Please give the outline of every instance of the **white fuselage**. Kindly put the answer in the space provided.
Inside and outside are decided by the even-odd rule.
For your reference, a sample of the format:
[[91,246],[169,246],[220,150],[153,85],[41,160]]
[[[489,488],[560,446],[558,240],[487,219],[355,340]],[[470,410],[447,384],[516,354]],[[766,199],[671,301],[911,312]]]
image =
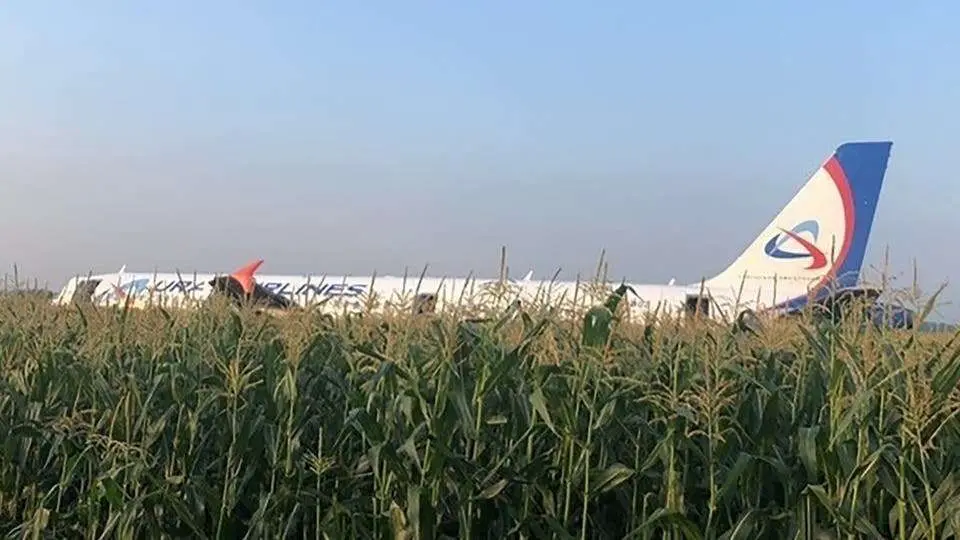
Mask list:
[[[858,281],[892,142],[848,142],[839,146],[809,178],[781,210],[724,270],[698,285],[631,285],[635,294],[627,294],[628,314],[704,312],[710,317],[733,318],[746,309],[759,312],[771,309],[775,312],[796,310],[807,302],[811,290],[822,298],[832,287],[851,288]],[[569,282],[454,278],[306,276],[254,275],[264,261],[259,259],[229,274],[246,293],[264,290],[300,306],[317,306],[328,312],[402,310],[412,309],[426,300],[421,295],[433,296],[425,301],[439,311],[454,306],[469,310],[500,309],[519,299],[526,306],[548,305],[578,311],[604,301],[618,283]],[[209,282],[219,275],[131,273],[122,268],[118,273],[93,276],[97,281],[81,286],[84,277],[70,280],[55,302],[70,303],[75,296],[102,305],[125,303],[138,307],[153,305],[187,307],[207,299],[214,289]]]
[[[270,292],[283,297],[299,306],[315,308],[327,313],[409,311],[418,295],[432,295],[436,311],[457,308],[473,312],[502,309],[517,300],[527,307],[550,306],[573,314],[605,301],[620,283],[610,282],[601,285],[591,281],[505,280],[498,279],[379,276],[314,276],[262,275],[256,277],[257,284]],[[222,274],[163,274],[126,272],[122,274],[105,274],[71,279],[54,302],[60,304],[70,303],[78,284],[90,279],[99,280],[90,298],[94,304],[103,306],[128,304],[136,308],[154,306],[191,308],[208,299],[213,291],[210,281]],[[736,295],[740,287],[726,287],[691,285],[628,284],[634,293],[628,292],[624,300],[631,316],[642,316],[654,311],[662,314],[689,311],[697,308],[696,298],[709,298],[707,313],[710,317],[732,317],[744,309],[761,310],[774,304],[775,297],[758,298],[758,290],[743,289],[738,303]]]

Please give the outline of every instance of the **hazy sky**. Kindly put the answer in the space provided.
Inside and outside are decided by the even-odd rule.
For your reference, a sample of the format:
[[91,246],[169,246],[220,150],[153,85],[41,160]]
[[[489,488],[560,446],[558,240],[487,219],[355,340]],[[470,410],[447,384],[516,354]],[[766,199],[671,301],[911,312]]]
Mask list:
[[690,281],[720,271],[758,234],[834,147],[849,139],[889,139],[895,142],[866,261],[878,267],[888,246],[893,269],[909,279],[914,258],[927,289],[957,276],[960,190],[954,172],[960,164],[958,33],[960,2],[655,2],[411,2],[70,1],[10,0],[0,6],[0,263],[58,287],[74,273],[140,269],[225,271],[262,256],[264,273],[398,273],[430,264],[431,273],[497,273],[500,245],[507,245],[512,275],[591,272],[605,247],[612,275],[642,282]]

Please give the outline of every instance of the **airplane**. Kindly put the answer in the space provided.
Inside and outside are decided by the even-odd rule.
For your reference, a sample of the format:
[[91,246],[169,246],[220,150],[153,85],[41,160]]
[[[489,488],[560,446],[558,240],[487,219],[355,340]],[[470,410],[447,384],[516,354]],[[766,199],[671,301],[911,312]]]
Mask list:
[[[801,188],[733,262],[717,275],[690,284],[628,284],[630,292],[624,300],[630,314],[671,313],[694,314],[716,319],[751,313],[778,316],[797,314],[811,303],[829,308],[863,296],[875,302],[882,291],[858,282],[892,146],[892,141],[843,142],[812,174]],[[255,275],[264,261],[260,258],[226,275],[210,273],[199,274],[127,272],[125,266],[115,273],[72,278],[53,303],[64,304],[82,300],[100,305],[162,305],[186,307],[197,305],[213,295],[250,299],[272,309],[311,307],[332,313],[382,310],[392,308],[431,312],[450,306],[501,306],[512,302],[565,304],[574,309],[604,301],[614,286],[579,281],[533,280],[531,272],[520,280],[392,276]],[[894,311],[892,325],[912,325],[910,312]],[[890,307],[873,304],[874,315],[890,316]]]

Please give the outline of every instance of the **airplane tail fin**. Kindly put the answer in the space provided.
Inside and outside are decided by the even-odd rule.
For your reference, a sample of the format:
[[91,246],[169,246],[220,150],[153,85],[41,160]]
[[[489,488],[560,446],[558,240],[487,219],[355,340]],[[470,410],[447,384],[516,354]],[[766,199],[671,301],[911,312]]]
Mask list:
[[764,297],[773,292],[776,303],[803,304],[810,292],[823,293],[826,286],[847,288],[857,284],[893,142],[851,142],[840,145],[814,173],[792,199],[730,266],[705,282],[712,287],[742,287],[754,294],[760,288]]

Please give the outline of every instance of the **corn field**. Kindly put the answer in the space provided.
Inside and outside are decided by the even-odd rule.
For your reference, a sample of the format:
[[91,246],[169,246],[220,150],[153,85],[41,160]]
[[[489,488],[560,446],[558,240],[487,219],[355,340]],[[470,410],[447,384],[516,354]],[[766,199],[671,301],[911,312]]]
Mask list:
[[648,327],[620,326],[605,307],[572,324],[543,311],[511,312],[494,320],[468,323],[444,316],[331,318],[303,312],[278,318],[228,306],[181,313],[50,306],[41,301],[5,299],[0,302],[0,428],[5,433],[0,468],[0,528],[8,538],[103,538],[556,539],[956,538],[960,529],[960,346],[953,337],[885,330],[857,323],[803,319],[752,330],[733,325],[676,321]]

